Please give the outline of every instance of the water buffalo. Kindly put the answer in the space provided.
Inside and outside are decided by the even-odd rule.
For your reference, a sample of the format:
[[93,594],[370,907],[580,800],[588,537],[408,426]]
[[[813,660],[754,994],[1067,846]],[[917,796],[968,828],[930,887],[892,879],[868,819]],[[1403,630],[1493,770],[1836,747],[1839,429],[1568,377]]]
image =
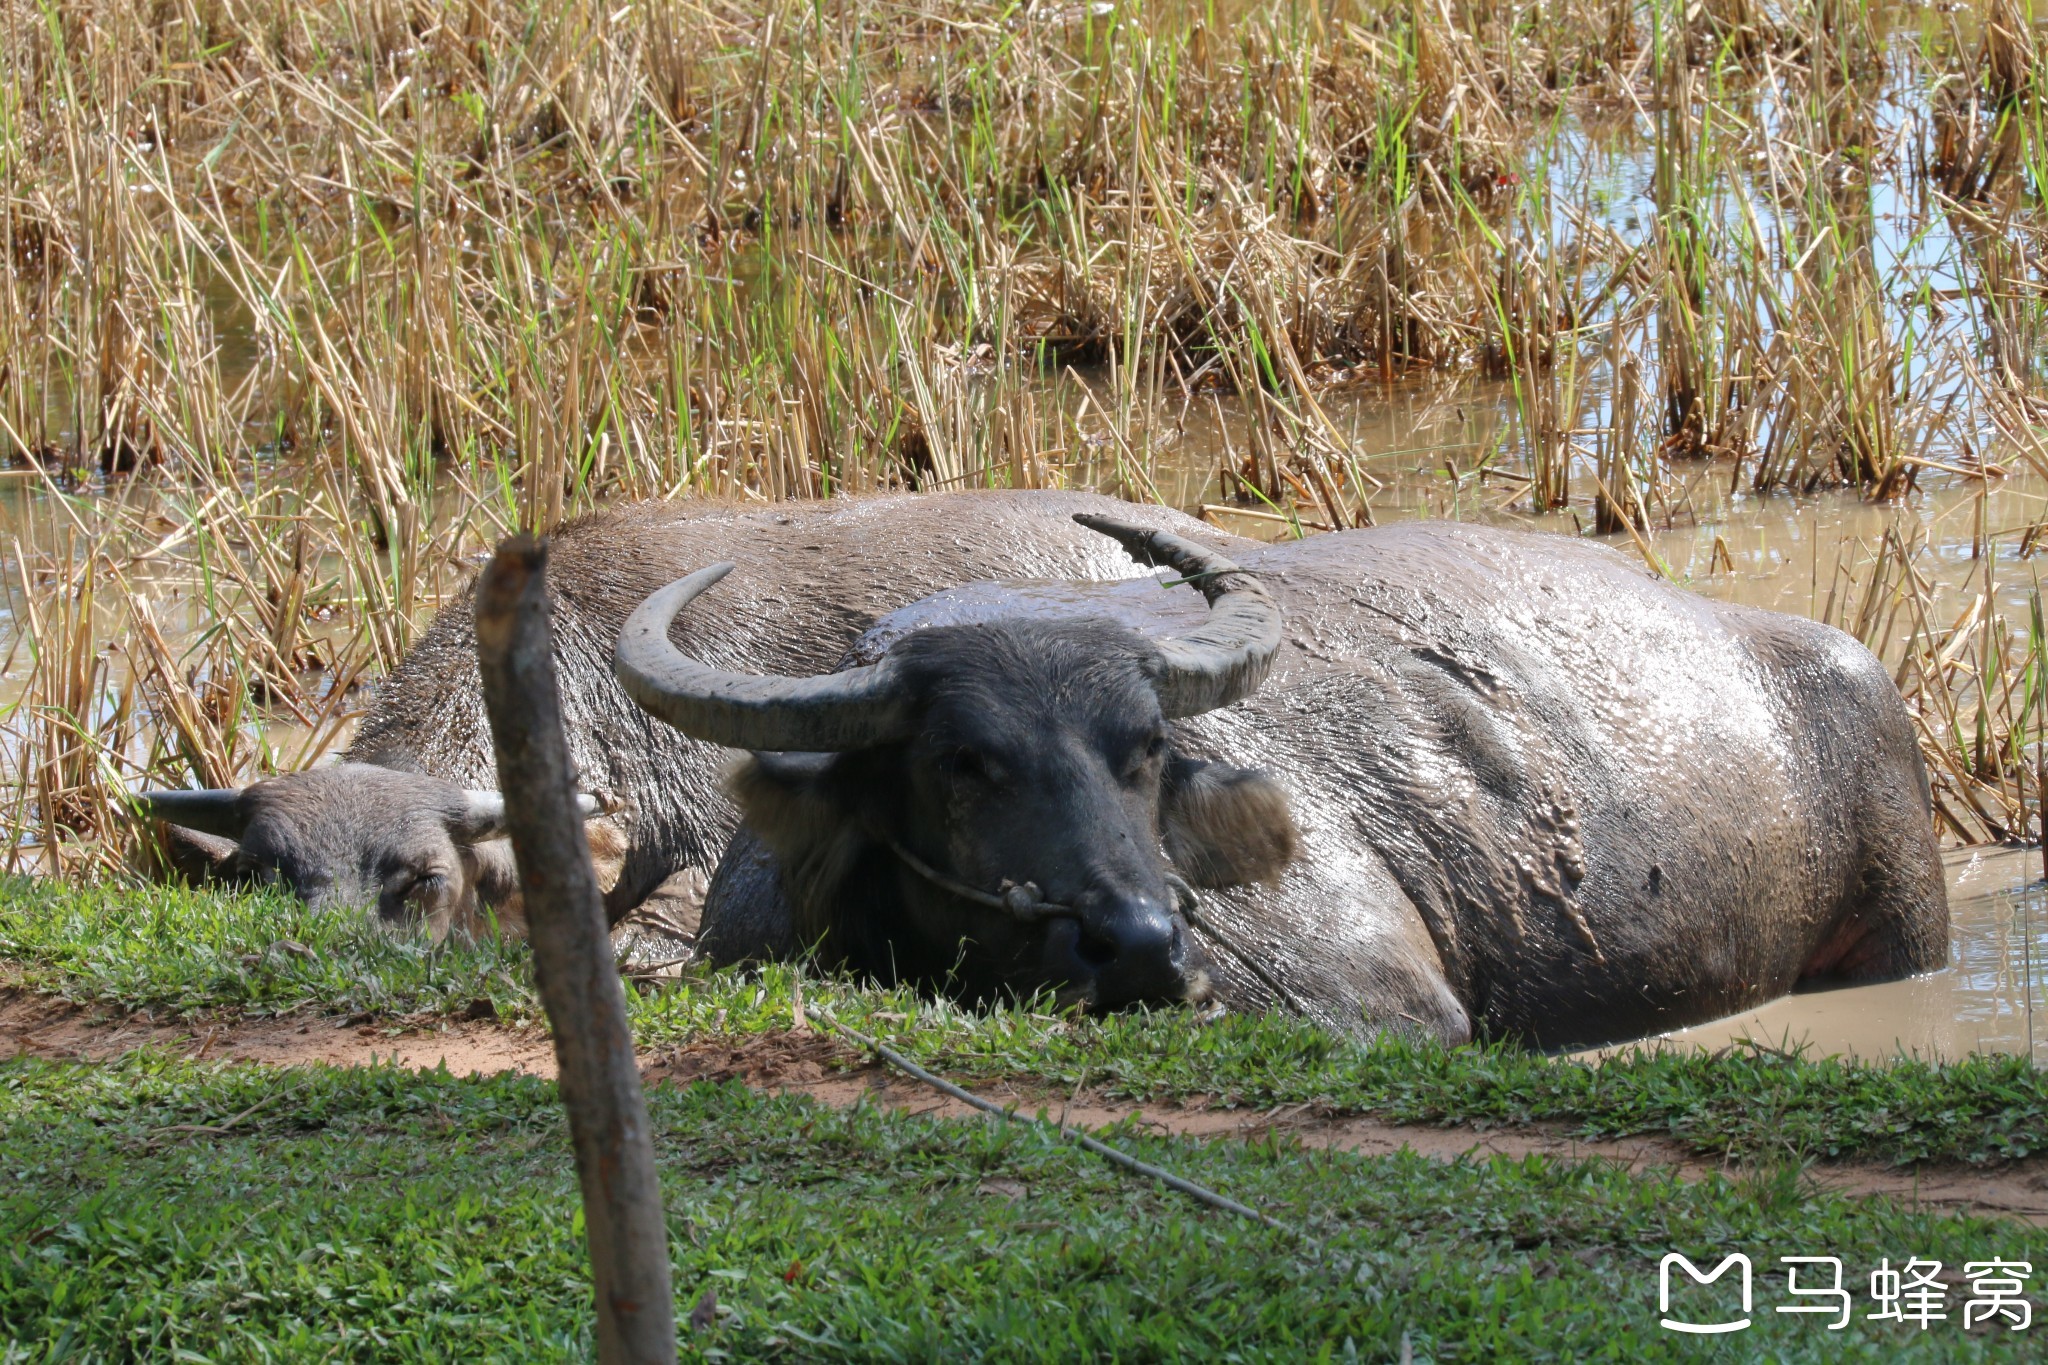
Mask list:
[[1090,518],[1144,561],[1168,564],[1213,603],[1150,582],[966,584],[892,613],[864,635],[841,672],[793,679],[737,675],[695,659],[669,639],[670,620],[724,571],[702,572],[651,597],[619,639],[618,676],[640,704],[690,735],[754,752],[732,779],[746,822],[713,882],[702,942],[723,958],[807,948],[865,971],[975,995],[1054,988],[1064,1000],[1098,1005],[1211,997],[1233,1007],[1284,1003],[1354,1035],[1391,1027],[1458,1041],[1480,1032],[1557,1048],[1636,1037],[1730,1013],[1802,985],[1886,979],[1942,965],[1949,922],[1924,773],[1909,718],[1883,668],[1847,635],[1803,620],[1705,600],[1650,577],[1612,550],[1566,537],[1420,522],[1269,547],[1231,540],[1228,559],[1173,536]]
[[[471,790],[426,774],[354,762],[345,762],[232,789],[152,791],[141,797],[151,815],[169,825],[175,863],[189,873],[285,886],[315,907],[368,906],[385,923],[423,921],[441,935],[453,930],[476,931],[487,909],[518,923],[518,876],[504,841],[504,800],[497,791]],[[593,853],[615,873],[619,840],[610,825],[592,828]],[[586,819],[603,811],[602,803],[588,795],[579,797]]]
[[[1072,512],[1107,511],[1186,531],[1199,525],[1180,514],[1076,492],[965,492],[748,508],[699,500],[626,506],[566,523],[551,539],[547,578],[555,601],[556,650],[573,755],[591,792],[592,835],[614,924],[665,884],[708,877],[737,820],[720,782],[729,755],[651,720],[620,691],[609,668],[612,645],[624,620],[650,591],[710,559],[742,563],[748,586],[679,637],[686,647],[733,668],[822,671],[880,614],[951,583],[1018,572],[1099,577],[1137,571],[1113,544],[1071,522]],[[374,906],[388,920],[426,918],[441,927],[475,927],[483,910],[517,924],[516,892],[478,678],[471,596],[466,592],[442,611],[377,695],[342,763],[234,789],[144,793],[143,808],[167,824],[176,862],[188,872],[274,882],[317,904]]]

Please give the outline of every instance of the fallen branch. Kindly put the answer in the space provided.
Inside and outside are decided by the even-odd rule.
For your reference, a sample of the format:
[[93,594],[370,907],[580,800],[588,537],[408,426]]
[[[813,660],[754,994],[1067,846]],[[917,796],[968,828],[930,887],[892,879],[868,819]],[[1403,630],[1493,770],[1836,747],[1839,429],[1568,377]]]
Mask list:
[[852,1042],[875,1053],[892,1066],[915,1079],[994,1118],[1055,1130],[1058,1135],[1121,1167],[1161,1183],[1208,1206],[1249,1219],[1315,1247],[1307,1232],[1184,1178],[1140,1160],[1080,1130],[1006,1109],[935,1075],[878,1041],[840,1022],[830,1011],[813,1003],[807,1012]]

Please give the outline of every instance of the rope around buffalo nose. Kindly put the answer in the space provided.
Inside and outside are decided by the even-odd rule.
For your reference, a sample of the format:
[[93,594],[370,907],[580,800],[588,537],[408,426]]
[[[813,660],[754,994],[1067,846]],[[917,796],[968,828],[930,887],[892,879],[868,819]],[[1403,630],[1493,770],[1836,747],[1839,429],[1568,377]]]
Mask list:
[[[1037,884],[1006,879],[996,894],[972,886],[938,871],[892,838],[887,846],[912,872],[948,894],[1011,916],[1021,922],[1032,923],[1054,918],[1080,918],[1079,913],[1073,906],[1045,900]],[[1301,1001],[1249,951],[1200,913],[1201,901],[1193,887],[1179,875],[1169,872],[1166,879],[1174,895],[1178,912],[1186,924],[1225,950],[1272,992],[1280,1003],[1302,1017],[1311,1017]]]
[[805,1009],[851,1042],[870,1051],[906,1075],[976,1109],[998,1122],[1019,1122],[1049,1130],[1120,1167],[1159,1182],[1206,1205],[1262,1224],[1321,1252],[1321,1245],[1299,1228],[1161,1168],[1142,1161],[1071,1126],[1021,1114],[987,1100],[928,1071],[876,1039],[842,1023],[826,1008],[813,1004]]

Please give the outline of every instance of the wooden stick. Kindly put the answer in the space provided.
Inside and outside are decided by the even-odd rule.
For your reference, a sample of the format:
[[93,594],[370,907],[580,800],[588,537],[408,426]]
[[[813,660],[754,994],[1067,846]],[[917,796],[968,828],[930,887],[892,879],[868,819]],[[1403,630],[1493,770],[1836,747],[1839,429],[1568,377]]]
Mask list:
[[1256,1221],[1320,1250],[1320,1246],[1302,1230],[1198,1184],[1132,1156],[1066,1124],[1025,1115],[985,1099],[929,1071],[875,1039],[842,1023],[828,1008],[813,1005],[812,1013],[847,1039],[876,1053],[886,1062],[919,1081],[1000,1121],[1009,1121],[1056,1130],[1059,1135],[1120,1166],[1168,1186],[1208,1206]]
[[553,656],[543,546],[524,534],[503,542],[482,577],[477,594],[476,627],[480,672],[540,992],[551,1026],[581,1189],[596,1300],[598,1358],[607,1365],[675,1362],[676,1334],[666,1231],[647,1115],[619,976],[605,926],[601,897],[576,801],[576,781],[563,727]]

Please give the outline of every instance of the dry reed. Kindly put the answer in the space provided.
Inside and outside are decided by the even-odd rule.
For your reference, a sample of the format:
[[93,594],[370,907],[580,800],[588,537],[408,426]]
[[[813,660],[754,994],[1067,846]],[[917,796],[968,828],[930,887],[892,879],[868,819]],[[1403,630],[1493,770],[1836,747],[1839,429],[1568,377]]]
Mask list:
[[[2032,390],[2044,297],[2038,42],[2019,0],[1948,18],[1823,0],[1366,0],[1298,5],[724,4],[399,0],[310,8],[263,0],[0,4],[0,443],[16,462],[7,586],[28,662],[4,725],[16,858],[59,869],[112,866],[122,846],[121,792],[141,781],[230,781],[311,761],[345,734],[358,680],[387,670],[483,546],[614,499],[698,494],[771,499],[904,487],[1076,484],[1249,512],[1293,528],[1368,524],[1384,464],[1355,417],[1385,396],[1493,384],[1508,425],[1469,470],[1506,510],[1577,515],[1644,548],[1688,516],[1691,480],[1908,499],[1922,478],[1985,479],[2004,461],[2048,471]],[[1996,642],[1995,613],[1940,630],[1899,608],[1879,645],[1922,714],[1955,829],[1973,838],[2021,832],[2039,809],[2012,757],[2044,728],[2018,648]],[[1905,539],[1858,573],[1859,592],[1897,593],[1917,550]],[[1618,212],[1599,163],[1646,168],[1633,220]],[[1218,438],[1190,473],[1186,433],[1206,422]]]

